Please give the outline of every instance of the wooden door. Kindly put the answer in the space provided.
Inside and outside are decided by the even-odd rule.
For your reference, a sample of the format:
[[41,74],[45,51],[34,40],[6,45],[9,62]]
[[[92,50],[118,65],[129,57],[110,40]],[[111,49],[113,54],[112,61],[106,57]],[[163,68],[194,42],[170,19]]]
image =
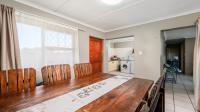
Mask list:
[[102,72],[102,64],[103,58],[102,60],[103,54],[102,52],[103,48],[103,41],[102,39],[98,39],[94,37],[90,36],[89,47],[90,58],[90,62],[92,65],[92,69],[93,73],[97,73]]

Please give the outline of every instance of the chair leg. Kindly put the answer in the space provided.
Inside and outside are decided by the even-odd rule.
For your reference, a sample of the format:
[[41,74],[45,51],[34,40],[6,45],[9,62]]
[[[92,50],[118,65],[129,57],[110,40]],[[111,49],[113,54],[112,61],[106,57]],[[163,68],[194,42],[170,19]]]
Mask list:
[[176,80],[177,82],[176,77],[176,73],[173,74],[174,83],[176,84]]

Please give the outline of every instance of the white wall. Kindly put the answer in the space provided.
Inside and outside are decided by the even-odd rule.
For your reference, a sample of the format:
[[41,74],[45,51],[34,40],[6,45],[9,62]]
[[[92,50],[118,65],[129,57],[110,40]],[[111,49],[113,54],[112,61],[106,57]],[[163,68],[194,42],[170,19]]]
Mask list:
[[[192,25],[194,25],[195,21],[200,14],[200,13],[196,13],[190,15],[178,17],[161,21],[151,23],[133,27],[111,32],[106,33],[105,37],[108,38],[112,38],[130,35],[134,35],[135,37],[135,60],[136,77],[144,78],[153,80],[157,80],[159,77],[161,72],[160,68],[164,59],[163,44],[164,46],[163,39],[161,39],[161,30],[163,30],[180,27]],[[140,55],[139,54],[140,50],[144,54]]]

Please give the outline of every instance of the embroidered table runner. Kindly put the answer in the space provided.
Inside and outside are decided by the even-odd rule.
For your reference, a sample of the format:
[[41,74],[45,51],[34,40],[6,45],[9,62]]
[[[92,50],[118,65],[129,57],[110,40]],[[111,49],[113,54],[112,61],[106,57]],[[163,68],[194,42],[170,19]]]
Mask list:
[[49,100],[43,102],[27,108],[17,111],[18,112],[73,112],[86,105],[102,96],[115,88],[121,85],[129,80],[133,78],[133,76],[128,76],[130,77],[124,76],[116,76],[109,78],[99,82],[93,84],[76,90],[65,94]]

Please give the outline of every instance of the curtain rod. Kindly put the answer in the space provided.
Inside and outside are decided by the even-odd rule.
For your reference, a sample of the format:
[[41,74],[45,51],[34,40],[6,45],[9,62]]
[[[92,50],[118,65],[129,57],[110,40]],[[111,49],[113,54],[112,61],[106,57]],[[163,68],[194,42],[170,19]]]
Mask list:
[[52,19],[52,21],[47,19],[47,20],[43,20],[43,18],[46,19],[45,18],[38,15],[30,13],[20,10],[16,9],[16,14],[21,14],[19,13],[25,14],[29,16],[34,16],[39,18],[36,19],[40,20],[53,24],[58,25],[63,27],[72,29],[82,31],[83,31],[85,32],[86,31],[77,27],[72,26],[72,25],[65,24],[58,22],[54,22]]
[[125,38],[134,37],[134,35],[131,35],[127,36],[119,37],[108,39],[105,40],[109,40],[120,39]]

